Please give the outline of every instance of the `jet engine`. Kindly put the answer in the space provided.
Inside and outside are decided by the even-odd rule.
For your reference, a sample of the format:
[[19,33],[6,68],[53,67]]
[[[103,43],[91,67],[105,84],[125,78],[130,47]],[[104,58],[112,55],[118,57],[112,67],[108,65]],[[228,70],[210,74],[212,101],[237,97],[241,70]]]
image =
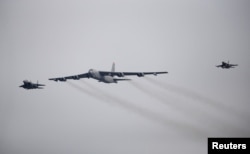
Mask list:
[[124,73],[120,72],[122,73],[118,73],[117,76],[120,77],[124,77],[125,76]]
[[79,80],[80,79],[78,75],[71,77],[75,80]]
[[137,73],[137,76],[140,77],[144,77],[144,73]]
[[60,78],[57,80],[64,82],[68,79],[65,78]]

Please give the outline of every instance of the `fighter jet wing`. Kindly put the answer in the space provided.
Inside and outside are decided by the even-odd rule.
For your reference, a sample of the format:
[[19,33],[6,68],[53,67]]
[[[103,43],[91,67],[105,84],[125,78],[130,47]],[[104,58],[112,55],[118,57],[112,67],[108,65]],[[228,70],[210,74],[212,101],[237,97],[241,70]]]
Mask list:
[[82,74],[75,75],[63,77],[54,78],[50,78],[49,80],[58,81],[66,81],[68,79],[78,80],[82,78],[89,78],[89,73],[86,73]]
[[165,74],[169,72],[112,72],[100,71],[100,74],[103,75],[108,75],[122,77],[126,76],[137,75],[139,77],[143,77],[145,75],[152,75],[150,74],[154,75],[161,74]]

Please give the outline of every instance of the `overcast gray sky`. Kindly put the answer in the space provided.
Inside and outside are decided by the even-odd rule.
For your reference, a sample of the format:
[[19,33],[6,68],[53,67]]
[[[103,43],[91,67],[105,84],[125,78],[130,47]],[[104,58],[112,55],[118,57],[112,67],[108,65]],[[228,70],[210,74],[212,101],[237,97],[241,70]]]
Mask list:
[[[147,154],[186,153],[207,153],[207,137],[249,137],[250,117],[249,108],[250,92],[250,28],[250,2],[246,0],[213,0],[205,1],[195,0],[187,1],[133,0],[119,1],[115,0],[77,1],[45,0],[41,1],[27,0],[0,0],[0,66],[1,70],[0,125],[0,154],[32,154],[79,153],[134,154],[143,153]],[[121,82],[117,84],[104,84],[92,79],[85,79],[63,83],[58,83],[48,80],[48,78],[78,74],[87,72],[91,68],[110,71],[112,62],[116,62],[116,71],[169,71],[167,75],[150,76],[145,78],[131,77],[133,82]],[[25,79],[46,84],[45,90],[25,90],[19,87]],[[234,69],[224,70],[214,67],[224,61],[229,61],[240,65]]]

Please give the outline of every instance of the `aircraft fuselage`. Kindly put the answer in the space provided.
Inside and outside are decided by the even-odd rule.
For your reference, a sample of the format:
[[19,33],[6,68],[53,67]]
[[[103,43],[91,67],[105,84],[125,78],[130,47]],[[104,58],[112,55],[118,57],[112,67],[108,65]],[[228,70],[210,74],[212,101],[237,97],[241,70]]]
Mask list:
[[111,75],[104,75],[106,76],[101,75],[99,71],[92,69],[90,69],[89,72],[89,77],[97,80],[100,82],[109,83],[117,83]]

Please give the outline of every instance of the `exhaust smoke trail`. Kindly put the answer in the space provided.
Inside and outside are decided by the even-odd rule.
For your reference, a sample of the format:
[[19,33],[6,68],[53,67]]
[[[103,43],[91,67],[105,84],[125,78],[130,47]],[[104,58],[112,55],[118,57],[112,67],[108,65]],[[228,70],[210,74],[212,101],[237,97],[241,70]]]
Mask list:
[[162,82],[146,77],[144,78],[151,83],[160,87],[171,92],[173,92],[177,94],[181,94],[181,95],[191,99],[206,103],[206,104],[211,106],[220,111],[222,111],[232,116],[232,114],[237,114],[238,117],[243,118],[249,118],[249,116],[244,116],[243,113],[240,113],[236,112],[233,108],[229,108],[231,107],[225,105],[220,102],[218,102],[207,97],[192,91],[173,85]]
[[146,109],[141,108],[128,101],[114,96],[88,83],[81,80],[83,83],[96,92],[101,94],[109,100],[112,101],[120,106],[149,120],[152,120],[153,122],[157,122],[166,126],[171,127],[175,130],[180,130],[180,131],[188,133],[190,135],[191,132],[195,137],[201,138],[199,137],[207,137],[208,135],[206,131],[198,129],[182,122],[177,122],[170,119],[164,118],[164,116],[150,111]]
[[[106,98],[100,95],[98,95],[98,94],[88,90],[82,87],[77,85],[70,81],[67,81],[66,83],[73,88],[77,90],[82,93],[84,93],[96,99],[103,101],[105,98],[106,100]],[[105,101],[108,102],[109,104],[109,101]]]
[[[187,106],[183,105],[181,105],[177,102],[178,101],[174,102],[164,97],[164,93],[161,93],[157,91],[147,88],[149,87],[144,87],[144,85],[131,81],[130,84],[139,90],[147,95],[148,95],[157,100],[161,103],[171,108],[173,108],[180,114],[185,117],[190,116],[192,117],[192,120],[201,121],[199,122],[203,123],[205,122],[206,124],[209,122],[217,126],[218,129],[225,130],[226,127],[227,129],[228,124],[221,120],[215,117],[213,117],[209,114],[205,115],[204,111],[196,110],[195,113],[193,109],[188,109]],[[218,128],[219,125],[221,127],[222,122],[224,124],[222,128]],[[207,119],[201,119],[201,117],[205,118]],[[230,127],[234,127],[235,126],[231,126],[230,124]],[[228,133],[230,133],[229,131]],[[198,117],[200,118],[197,118]]]
[[[249,116],[242,113],[237,112],[232,108],[221,103],[213,100],[207,97],[192,91],[173,85],[169,84],[159,81],[153,79],[148,77],[145,77],[146,80],[155,85],[162,88],[162,89],[167,90],[170,92],[175,93],[179,95],[185,96],[187,98],[192,99],[197,101],[202,102],[219,111],[220,114],[222,110],[227,116],[226,117],[230,116],[234,118],[236,117],[237,118],[241,120],[246,119],[244,120],[248,121]],[[230,118],[225,119],[221,119],[220,117],[214,115],[210,115],[212,114],[207,112],[206,113],[211,119],[213,116],[214,121],[213,122],[219,123],[215,125],[220,127],[223,125],[222,129],[225,128],[234,128],[231,130],[239,130],[244,133],[244,132],[249,133],[249,130],[245,128],[244,129],[242,125],[235,124],[235,121],[233,124]],[[229,122],[225,122],[226,119]]]
[[140,84],[132,81],[128,83],[130,84],[140,91],[147,95],[148,95],[157,100],[163,104],[169,107],[174,108],[176,108],[174,109],[180,112],[181,107],[182,108],[181,106],[177,106],[176,104],[171,101],[170,101],[163,96],[163,94],[161,94],[153,90],[143,86],[143,85]]

